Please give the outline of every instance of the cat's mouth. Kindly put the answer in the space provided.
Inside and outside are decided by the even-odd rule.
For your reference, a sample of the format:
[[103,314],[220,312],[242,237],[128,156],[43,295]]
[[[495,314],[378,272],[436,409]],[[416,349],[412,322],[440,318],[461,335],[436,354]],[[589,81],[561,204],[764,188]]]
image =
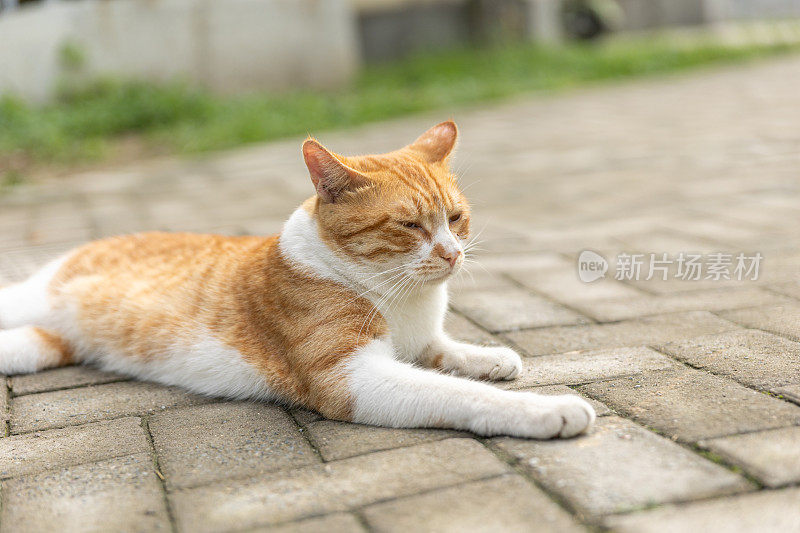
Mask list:
[[458,271],[458,267],[431,273],[422,273],[420,276],[425,283],[433,283],[442,282],[446,280],[455,274]]

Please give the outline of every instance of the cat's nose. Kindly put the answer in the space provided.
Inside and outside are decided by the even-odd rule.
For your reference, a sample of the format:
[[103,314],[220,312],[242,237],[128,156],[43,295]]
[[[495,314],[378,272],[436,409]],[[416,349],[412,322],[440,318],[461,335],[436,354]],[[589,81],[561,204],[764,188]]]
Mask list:
[[441,250],[438,255],[448,262],[451,268],[454,267],[457,261],[462,254],[461,250]]

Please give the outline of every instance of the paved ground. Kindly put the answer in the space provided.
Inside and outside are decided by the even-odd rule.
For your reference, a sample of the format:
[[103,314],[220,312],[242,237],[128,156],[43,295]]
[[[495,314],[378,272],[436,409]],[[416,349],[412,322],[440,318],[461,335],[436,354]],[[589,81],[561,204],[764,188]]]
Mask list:
[[[455,114],[464,139],[456,162],[483,228],[483,267],[455,284],[450,330],[465,340],[511,343],[525,354],[525,373],[510,387],[583,395],[594,400],[601,416],[590,435],[564,442],[485,439],[448,431],[390,430],[326,421],[311,413],[267,405],[223,402],[76,367],[5,379],[8,422],[0,446],[3,531],[81,530],[278,531],[578,531],[608,526],[622,531],[800,531],[800,188],[797,177],[800,166],[800,57],[754,65],[583,91],[550,99],[527,99]],[[0,205],[0,272],[10,281],[75,243],[115,233],[152,229],[254,233],[275,232],[294,205],[311,193],[296,139],[193,160],[159,160],[125,168],[81,175],[9,196]],[[758,281],[676,280],[677,264],[671,265],[670,280],[614,280],[618,253],[634,254],[727,253],[732,265],[703,254],[703,267],[735,273],[736,254],[762,254]],[[441,114],[320,136],[334,149],[347,153],[389,149],[411,140]],[[606,279],[588,285],[577,280],[576,256],[587,247],[612,260]]]

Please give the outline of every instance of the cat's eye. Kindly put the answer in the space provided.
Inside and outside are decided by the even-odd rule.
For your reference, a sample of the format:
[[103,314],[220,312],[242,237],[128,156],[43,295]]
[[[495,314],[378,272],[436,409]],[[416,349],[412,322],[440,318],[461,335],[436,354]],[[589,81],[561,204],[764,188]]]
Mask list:
[[449,222],[452,223],[454,223],[460,220],[462,216],[461,212],[457,214],[453,215],[449,218]]
[[420,225],[414,222],[405,221],[400,224],[407,228],[412,229],[421,229]]

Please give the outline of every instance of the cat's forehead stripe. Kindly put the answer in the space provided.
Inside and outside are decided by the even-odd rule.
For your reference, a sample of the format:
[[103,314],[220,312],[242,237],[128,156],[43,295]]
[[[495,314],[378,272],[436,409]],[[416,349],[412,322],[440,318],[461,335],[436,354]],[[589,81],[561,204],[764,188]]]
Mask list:
[[453,203],[449,193],[449,187],[445,187],[440,178],[432,170],[430,166],[414,161],[404,161],[395,168],[396,175],[402,182],[410,187],[422,197],[429,208],[435,210],[448,209]]
[[[380,184],[402,187],[397,192],[404,196],[410,193],[410,202],[403,204],[402,209],[409,215],[415,214],[419,216],[433,212],[448,211],[454,209],[457,203],[457,193],[454,189],[454,182],[448,170],[441,167],[429,164],[410,152],[401,150],[384,154],[369,155],[346,158],[349,164]],[[407,192],[403,193],[403,187]]]

